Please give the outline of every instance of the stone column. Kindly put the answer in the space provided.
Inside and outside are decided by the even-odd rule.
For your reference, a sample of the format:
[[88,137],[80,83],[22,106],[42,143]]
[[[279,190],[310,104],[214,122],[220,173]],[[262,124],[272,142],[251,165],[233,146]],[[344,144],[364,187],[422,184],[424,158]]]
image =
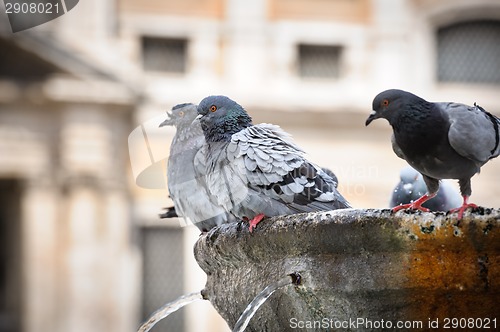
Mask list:
[[[268,59],[268,34],[266,33],[267,7],[267,0],[248,1],[240,0],[232,0],[227,2],[223,44],[224,48],[225,77],[235,88],[235,94],[240,93],[249,89],[256,90],[263,89],[266,87],[260,85],[266,77]],[[243,92],[241,98],[248,98]]]
[[102,109],[98,106],[90,104],[70,107],[64,111],[62,117],[60,156],[61,164],[60,181],[65,193],[61,206],[64,235],[62,240],[64,244],[63,274],[64,280],[61,286],[63,290],[60,297],[60,317],[63,327],[61,331],[134,331],[138,320],[137,314],[139,278],[138,271],[138,255],[132,251],[130,244],[130,221],[129,198],[126,188],[125,169],[123,154],[127,151],[125,135],[116,110]]
[[58,243],[58,226],[60,222],[58,207],[59,193],[55,186],[40,179],[30,179],[25,182],[21,199],[21,208],[22,272],[23,322],[23,331],[29,332],[44,331],[58,331],[57,303],[59,279],[58,268],[60,253]]

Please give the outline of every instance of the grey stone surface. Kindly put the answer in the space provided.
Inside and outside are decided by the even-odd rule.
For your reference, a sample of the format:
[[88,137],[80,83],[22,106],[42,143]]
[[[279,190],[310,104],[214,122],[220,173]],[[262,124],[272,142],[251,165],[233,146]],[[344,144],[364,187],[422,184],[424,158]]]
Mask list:
[[[327,330],[338,322],[361,319],[394,324],[399,320],[420,320],[425,328],[430,320],[439,319],[442,325],[445,317],[472,318],[486,317],[495,318],[500,279],[500,210],[479,208],[471,213],[467,212],[459,223],[456,219],[456,214],[399,212],[393,215],[389,210],[361,210],[351,209],[278,217],[262,221],[253,233],[249,233],[247,224],[236,223],[223,225],[203,235],[195,245],[195,258],[208,277],[204,295],[232,328],[250,301],[268,285],[288,274],[298,272],[302,277],[301,286],[290,285],[276,291],[253,317],[246,331],[291,331],[295,321],[313,325],[315,320],[324,324],[321,330]],[[365,323],[355,328],[370,329]]]

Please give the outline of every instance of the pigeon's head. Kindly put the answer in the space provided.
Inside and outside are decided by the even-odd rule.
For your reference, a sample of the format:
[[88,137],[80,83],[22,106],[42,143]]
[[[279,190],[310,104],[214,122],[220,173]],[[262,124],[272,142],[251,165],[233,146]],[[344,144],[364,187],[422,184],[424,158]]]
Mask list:
[[414,183],[418,179],[420,174],[413,168],[411,167],[406,167],[401,170],[400,175],[401,182],[405,184],[412,183]]
[[422,195],[426,193],[426,185],[421,174],[411,167],[406,167],[401,170],[400,174],[402,190],[404,193],[413,199],[417,199]]
[[159,125],[159,127],[168,126],[173,126],[177,127],[186,126],[190,126],[198,114],[197,113],[197,106],[191,103],[185,103],[183,104],[179,104],[173,107],[171,111],[167,112],[168,118]]
[[421,99],[420,98],[408,92],[400,90],[394,89],[390,89],[392,90],[387,90],[380,93],[374,98],[372,105],[372,111],[364,124],[367,126],[374,120],[380,118],[386,118],[391,124],[393,119],[397,114],[403,110],[405,106],[415,98]]
[[231,135],[238,132],[243,129],[252,125],[252,120],[242,106],[225,96],[217,95],[219,96],[210,96],[203,99],[200,103],[197,110],[198,114],[197,119],[199,119],[203,130],[208,141],[217,141],[230,139]]
[[391,197],[390,206],[393,207],[401,204],[405,204],[417,199],[426,192],[426,187],[422,177],[416,170],[409,166],[402,169],[400,173],[400,181],[395,188],[393,193]]

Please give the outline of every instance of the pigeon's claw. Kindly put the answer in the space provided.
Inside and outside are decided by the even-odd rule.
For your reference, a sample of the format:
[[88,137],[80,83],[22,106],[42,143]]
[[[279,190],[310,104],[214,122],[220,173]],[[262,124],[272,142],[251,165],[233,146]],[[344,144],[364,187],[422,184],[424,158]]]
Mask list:
[[249,221],[249,232],[252,232],[253,230],[256,226],[265,216],[265,215],[261,213],[257,215],[254,218]]
[[404,209],[419,210],[425,212],[429,212],[430,210],[429,209],[422,206],[423,202],[424,203],[428,200],[434,197],[437,194],[433,193],[435,194],[425,194],[415,201],[408,204],[402,204],[393,208],[391,212],[396,212]]
[[423,207],[420,205],[415,204],[415,201],[414,203],[404,204],[402,204],[393,208],[392,207],[392,212],[397,212],[397,211],[409,209],[414,210],[419,210],[424,212],[428,212],[431,211],[427,208]]
[[458,212],[458,216],[457,220],[459,220],[460,221],[463,217],[463,212],[469,208],[478,208],[478,206],[477,205],[472,203],[468,203],[468,196],[463,196],[463,203],[461,207],[452,209],[448,212],[453,213]]

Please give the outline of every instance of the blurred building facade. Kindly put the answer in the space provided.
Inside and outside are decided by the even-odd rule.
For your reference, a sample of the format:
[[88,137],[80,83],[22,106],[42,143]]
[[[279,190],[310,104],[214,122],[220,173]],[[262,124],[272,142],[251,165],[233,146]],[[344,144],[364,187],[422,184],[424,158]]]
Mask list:
[[[374,95],[387,88],[406,89],[433,101],[475,102],[500,116],[500,2],[493,0],[187,0],[183,1],[163,0],[86,0],[55,21],[12,35],[3,8],[0,14],[0,331],[134,331],[144,318],[166,301],[203,287],[204,275],[193,260],[192,246],[199,233],[195,227],[180,227],[178,221],[162,221],[156,215],[170,203],[165,189],[146,189],[135,183],[137,173],[129,158],[128,136],[134,129],[180,102],[198,102],[208,94],[225,94],[241,103],[258,122],[273,122],[288,130],[316,163],[331,168],[339,178],[341,191],[355,207],[386,207],[404,161],[397,159],[390,146],[390,126],[382,121],[364,128]],[[207,303],[198,303],[175,314],[152,331],[222,331],[226,326]],[[500,206],[500,160],[492,160],[473,181],[473,201],[483,206]],[[161,150],[155,161],[166,158],[171,131],[165,131],[166,137],[149,137]],[[156,180],[165,188],[164,178],[159,174]],[[154,162],[145,157],[145,167]]]

